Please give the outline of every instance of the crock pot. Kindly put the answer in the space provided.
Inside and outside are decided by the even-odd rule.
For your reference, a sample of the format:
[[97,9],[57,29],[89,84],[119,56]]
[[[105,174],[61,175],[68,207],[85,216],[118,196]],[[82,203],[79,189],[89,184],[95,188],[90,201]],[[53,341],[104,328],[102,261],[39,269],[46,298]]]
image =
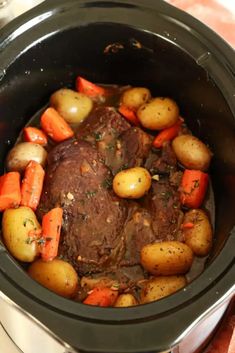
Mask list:
[[173,295],[153,303],[124,309],[91,307],[60,297],[33,281],[8,253],[0,242],[0,320],[10,337],[24,353],[59,352],[147,353],[170,351],[182,353],[193,353],[200,349],[222,316],[234,292],[235,204],[235,55],[232,49],[211,30],[185,13],[159,0],[112,0],[108,1],[86,0],[51,0],[44,3],[4,27],[1,32],[0,55],[0,148],[1,172],[3,172],[3,162],[7,152],[14,142],[21,129],[31,116],[47,102],[51,93],[60,87],[73,87],[75,78],[79,74],[94,82],[140,85],[149,87],[154,95],[171,97],[175,99],[194,134],[210,145],[214,155],[210,173],[215,193],[215,235],[214,248],[203,273],[182,290]]

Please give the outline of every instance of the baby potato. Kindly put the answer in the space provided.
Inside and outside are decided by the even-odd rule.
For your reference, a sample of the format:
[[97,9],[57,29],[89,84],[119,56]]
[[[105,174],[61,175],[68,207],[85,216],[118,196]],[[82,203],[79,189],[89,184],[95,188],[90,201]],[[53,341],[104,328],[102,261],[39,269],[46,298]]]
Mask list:
[[115,303],[114,307],[128,307],[138,305],[138,303],[136,299],[133,295],[128,293],[129,294],[123,294],[119,295]]
[[6,246],[11,254],[17,259],[24,262],[32,262],[37,256],[39,252],[39,248],[37,242],[33,238],[29,237],[29,231],[36,231],[42,229],[34,213],[31,208],[27,207],[20,207],[16,209],[8,209],[4,211],[2,221],[2,229],[3,239]]
[[149,89],[142,87],[132,87],[134,88],[127,89],[123,94],[121,98],[121,103],[126,106],[130,109],[136,111],[139,107],[145,103],[151,98],[151,94],[149,90]]
[[6,167],[8,171],[17,171],[21,173],[23,172],[28,164],[31,160],[35,161],[39,163],[43,166],[45,166],[47,157],[47,153],[46,151],[41,145],[29,142],[23,142],[14,146],[9,152],[6,161]]
[[73,267],[69,263],[59,259],[55,259],[46,263],[42,259],[38,259],[29,266],[28,272],[31,277],[38,282],[43,286],[47,288],[61,296],[69,298],[73,297],[76,293],[78,288],[78,277],[76,272]]
[[212,155],[208,147],[201,141],[196,137],[191,135],[185,134],[186,135],[181,135],[175,138],[172,142],[172,146],[178,160],[183,166],[190,169],[194,169],[204,171],[208,169]]
[[141,291],[140,298],[141,296],[141,304],[152,302],[160,299],[174,293],[182,288],[187,284],[186,280],[184,276],[162,276],[150,280],[145,282],[145,283]]
[[58,112],[68,123],[73,124],[82,122],[88,115],[91,111],[93,106],[93,101],[89,97],[82,93],[79,93],[70,89],[62,88],[54,93],[50,98],[50,105],[55,108]]
[[116,174],[113,180],[113,190],[118,196],[122,198],[137,199],[143,196],[148,191],[151,186],[151,176],[146,168],[139,167],[136,167],[124,170]]
[[193,209],[185,214],[183,224],[193,223],[193,227],[191,228],[183,227],[183,233],[186,244],[191,248],[195,255],[199,256],[204,256],[208,255],[210,250],[212,246],[212,227],[208,218],[206,214],[203,210],[199,209]]
[[137,112],[137,115],[141,123],[145,128],[153,130],[161,130],[169,127],[175,124],[179,117],[179,109],[176,103],[170,98],[165,98],[160,97],[152,99],[150,102],[141,105]]
[[190,247],[182,242],[176,241],[165,241],[146,245],[141,249],[141,265],[149,272],[153,275],[177,275],[186,273],[190,268],[192,264],[193,260],[193,253]]

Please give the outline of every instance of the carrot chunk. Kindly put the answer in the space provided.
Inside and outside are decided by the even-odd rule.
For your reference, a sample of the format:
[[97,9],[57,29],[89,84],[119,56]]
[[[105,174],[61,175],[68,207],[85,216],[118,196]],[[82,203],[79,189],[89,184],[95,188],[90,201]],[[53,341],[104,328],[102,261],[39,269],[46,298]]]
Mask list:
[[43,260],[46,261],[50,261],[52,260],[57,256],[60,237],[61,228],[62,224],[62,218],[63,212],[62,208],[58,207],[51,210],[46,214],[43,216],[42,221],[42,239],[43,241],[41,247],[41,255]]
[[92,291],[83,302],[84,304],[97,306],[106,307],[113,306],[118,296],[118,291],[111,290],[110,288],[105,287],[101,288],[97,287],[92,290]]
[[29,126],[29,127],[24,128],[24,140],[27,142],[31,142],[39,144],[43,146],[45,146],[47,143],[47,137],[43,131],[37,128]]
[[198,170],[190,170],[186,169],[183,174],[181,185],[180,190],[181,188],[180,197],[181,203],[186,206],[192,208],[199,208],[203,201],[206,193],[208,182],[208,178],[209,180],[208,174]]
[[140,124],[138,119],[134,111],[128,108],[124,105],[123,104],[121,105],[120,106],[118,110],[121,115],[122,115],[130,122],[134,125],[139,126]]
[[67,139],[72,137],[74,134],[72,130],[68,124],[67,123],[54,108],[50,107],[45,110],[41,117],[41,125],[43,129],[54,141],[59,142],[60,142]]
[[153,146],[157,148],[161,148],[163,146],[164,142],[170,141],[175,138],[178,134],[180,130],[183,120],[181,117],[174,125],[161,131],[156,137],[153,142]]
[[0,211],[3,211],[8,208],[17,208],[19,205],[21,201],[20,182],[20,174],[17,172],[9,172],[0,177]]
[[36,210],[39,203],[43,186],[44,176],[45,176],[45,172],[42,167],[38,162],[31,160],[33,161],[30,161],[25,170],[24,178],[23,178],[21,190],[21,205],[26,206],[31,208],[35,211]]
[[78,76],[76,80],[76,88],[78,92],[83,93],[88,96],[92,98],[95,98],[99,96],[103,96],[106,95],[106,91],[104,88],[97,85],[85,79],[80,76]]
[[182,229],[190,229],[194,227],[194,224],[191,222],[186,222],[188,223],[183,223],[181,226]]

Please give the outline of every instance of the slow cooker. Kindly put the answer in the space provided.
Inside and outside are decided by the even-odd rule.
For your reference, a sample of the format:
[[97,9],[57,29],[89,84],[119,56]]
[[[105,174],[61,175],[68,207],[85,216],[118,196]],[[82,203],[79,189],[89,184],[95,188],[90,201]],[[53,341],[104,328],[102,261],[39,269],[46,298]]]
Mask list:
[[234,279],[235,275],[234,257],[235,239],[235,69],[235,55],[233,50],[211,30],[187,14],[159,0],[49,0],[5,26],[1,31],[0,52],[0,132],[1,144],[0,148],[1,172],[3,172],[6,153],[14,143],[21,129],[34,113],[46,104],[51,93],[60,87],[72,87],[78,74],[94,82],[140,85],[149,87],[155,95],[172,97],[178,102],[181,112],[194,134],[208,143],[214,154],[210,173],[215,194],[214,248],[203,273],[192,281],[188,286],[175,294],[154,303],[123,309],[91,307],[60,297],[33,281],[8,253],[4,245],[0,242],[0,320],[8,335],[24,353],[53,352],[146,353],[161,352],[194,353],[200,350],[218,323],[235,291]]

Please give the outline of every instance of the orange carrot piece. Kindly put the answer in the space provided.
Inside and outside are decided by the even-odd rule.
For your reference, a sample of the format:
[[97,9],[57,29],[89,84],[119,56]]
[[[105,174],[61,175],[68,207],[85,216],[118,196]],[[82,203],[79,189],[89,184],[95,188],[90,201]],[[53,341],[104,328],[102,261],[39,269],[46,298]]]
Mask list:
[[45,176],[45,172],[42,167],[38,162],[32,160],[28,164],[25,170],[24,178],[23,178],[21,190],[21,205],[26,206],[31,208],[35,211],[36,210],[39,203],[43,186],[44,176]]
[[46,214],[43,216],[42,221],[42,240],[44,240],[41,246],[41,255],[43,260],[46,261],[51,261],[57,256],[60,237],[61,228],[62,224],[62,218],[63,212],[62,208],[57,207],[51,210]]
[[153,146],[157,148],[161,148],[163,146],[164,142],[170,141],[175,138],[178,134],[180,130],[183,120],[181,117],[174,125],[161,131],[156,137],[153,142]]
[[0,211],[3,211],[8,208],[17,208],[19,205],[21,201],[20,182],[20,174],[17,172],[9,172],[0,177]]
[[203,201],[206,193],[208,182],[209,177],[207,173],[205,173],[199,170],[190,170],[186,169],[183,174],[183,175],[180,188],[180,199],[182,204],[190,208],[199,208]]
[[186,222],[188,223],[183,223],[181,226],[182,229],[190,229],[194,227],[194,224],[191,222]]
[[118,296],[118,291],[111,290],[110,288],[106,287],[101,287],[103,288],[95,287],[83,302],[84,304],[96,306],[105,307],[113,306]]
[[24,140],[27,142],[31,142],[39,144],[43,146],[45,146],[47,143],[47,137],[43,131],[37,128],[29,126],[29,127],[24,128]]
[[134,111],[128,108],[122,104],[121,106],[120,104],[119,110],[118,108],[119,113],[125,117],[128,121],[137,126],[141,125],[140,124],[138,119]]
[[92,98],[95,98],[99,96],[103,96],[106,95],[106,91],[104,88],[97,85],[85,79],[80,76],[78,76],[76,80],[76,88],[78,92],[83,93],[88,96]]
[[41,124],[42,128],[54,141],[59,142],[65,140],[74,136],[74,133],[70,127],[67,123],[54,108],[50,107],[45,110],[41,117]]

